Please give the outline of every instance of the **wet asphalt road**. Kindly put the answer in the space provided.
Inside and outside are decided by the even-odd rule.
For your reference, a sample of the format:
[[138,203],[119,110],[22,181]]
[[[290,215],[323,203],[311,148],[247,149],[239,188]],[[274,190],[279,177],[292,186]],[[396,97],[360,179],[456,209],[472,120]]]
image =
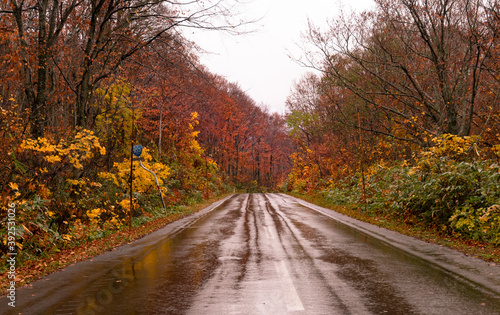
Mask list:
[[149,236],[89,261],[77,264],[17,291],[15,309],[8,308],[6,298],[0,299],[0,313],[19,314],[311,314],[500,314],[500,267],[440,247],[428,244],[353,220],[282,194],[240,194],[231,196],[189,217],[171,224]]

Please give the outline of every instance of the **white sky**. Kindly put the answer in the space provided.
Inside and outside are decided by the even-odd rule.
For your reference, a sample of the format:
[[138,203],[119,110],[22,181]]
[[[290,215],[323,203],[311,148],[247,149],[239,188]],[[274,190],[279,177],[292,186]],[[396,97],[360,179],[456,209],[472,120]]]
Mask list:
[[[247,2],[239,8],[248,19],[263,18],[257,22],[258,31],[245,35],[231,36],[214,31],[198,31],[187,36],[209,53],[201,55],[201,61],[211,72],[221,75],[231,82],[236,82],[256,103],[268,106],[272,112],[285,113],[285,101],[290,92],[294,82],[298,81],[304,73],[311,70],[301,67],[289,58],[290,54],[296,57],[300,56],[300,50],[297,45],[301,40],[301,34],[307,30],[308,17],[315,25],[322,26],[326,25],[326,21],[337,16],[341,2],[337,0],[309,0],[305,1],[289,0],[253,0]],[[373,0],[352,0],[346,3],[344,0],[343,5],[360,11],[373,6]]]

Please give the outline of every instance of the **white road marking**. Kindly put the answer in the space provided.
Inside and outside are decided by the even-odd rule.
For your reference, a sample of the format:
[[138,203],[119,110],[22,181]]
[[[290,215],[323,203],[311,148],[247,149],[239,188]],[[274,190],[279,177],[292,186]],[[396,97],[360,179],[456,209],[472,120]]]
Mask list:
[[273,238],[274,240],[274,237],[269,228],[267,227],[265,227],[265,230],[267,238],[272,240]]
[[283,260],[274,262],[275,266],[281,286],[285,301],[288,311],[297,311],[304,310],[304,307],[292,281],[285,264]]

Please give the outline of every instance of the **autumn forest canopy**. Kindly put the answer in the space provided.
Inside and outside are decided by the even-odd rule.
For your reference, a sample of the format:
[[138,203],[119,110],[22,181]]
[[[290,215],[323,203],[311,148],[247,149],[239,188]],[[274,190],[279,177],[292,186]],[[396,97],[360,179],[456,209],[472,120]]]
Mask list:
[[[488,156],[497,149],[499,133],[498,115],[499,69],[499,4],[495,1],[415,1],[409,0],[377,1],[377,10],[353,15],[344,14],[330,21],[324,30],[311,24],[304,36],[304,55],[298,58],[299,63],[319,71],[319,75],[312,74],[304,77],[297,83],[287,103],[290,112],[288,118],[293,134],[301,134],[303,153],[308,146],[314,153],[307,159],[315,162],[319,172],[336,175],[341,169],[349,172],[353,163],[359,163],[357,156],[363,155],[363,163],[372,164],[381,160],[412,159],[412,152],[436,145],[436,138],[446,134],[460,137],[481,136],[475,143],[484,147],[483,155]],[[326,161],[331,157],[336,157],[330,162]]]
[[[16,0],[0,0],[0,175],[1,213],[7,213],[8,204],[15,202],[18,208],[19,246],[32,256],[87,238],[98,238],[125,225],[132,200],[135,224],[179,210],[179,206],[239,189],[249,191],[278,190],[299,193],[318,192],[333,203],[356,205],[380,215],[390,215],[443,228],[446,233],[500,243],[500,179],[498,161],[500,157],[500,4],[495,0],[377,0],[374,10],[360,13],[341,12],[321,28],[312,21],[302,37],[303,52],[295,61],[312,70],[294,85],[287,100],[287,113],[280,115],[255,102],[238,84],[210,71],[199,61],[200,49],[183,35],[183,29],[196,28],[236,35],[248,25],[233,11],[238,1],[232,1]],[[142,163],[157,174],[166,206],[162,207],[154,179],[134,161],[133,188],[130,192],[131,145],[143,145]]]

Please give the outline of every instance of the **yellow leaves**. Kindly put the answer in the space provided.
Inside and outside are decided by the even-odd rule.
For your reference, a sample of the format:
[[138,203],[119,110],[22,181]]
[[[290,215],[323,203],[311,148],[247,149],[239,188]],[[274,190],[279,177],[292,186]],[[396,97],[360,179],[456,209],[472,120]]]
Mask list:
[[110,221],[111,224],[118,227],[118,226],[122,225],[122,222],[115,217],[113,217]]
[[86,212],[87,217],[90,219],[91,223],[95,225],[99,224],[101,220],[101,216],[106,215],[106,217],[112,216],[110,220],[109,218],[109,222],[114,226],[118,227],[123,224],[122,223],[117,214],[114,213],[114,212],[99,208],[96,208]]
[[[68,163],[75,168],[80,169],[84,168],[82,162],[90,161],[94,157],[96,152],[103,155],[107,152],[104,147],[100,145],[99,140],[94,134],[93,131],[87,130],[82,130],[75,135],[74,139],[70,139],[69,141],[61,140],[57,145],[53,144],[46,138],[39,138],[36,140],[30,139],[24,140],[20,146],[20,150],[25,151],[30,151],[35,154],[39,153],[39,154],[43,155],[42,160],[52,165],[64,163]],[[49,171],[45,168],[37,169],[42,173],[46,173]]]
[[201,155],[203,152],[203,150],[199,144],[196,140],[192,140],[191,143],[190,148],[195,152],[199,152]]
[[199,114],[196,112],[192,112],[191,114],[191,118],[193,121],[197,121]]
[[101,215],[99,214],[101,214],[103,210],[99,208],[98,208],[91,210],[86,213],[89,218],[92,219],[96,218],[97,217]]
[[48,139],[44,138],[38,138],[37,140],[31,139],[24,140],[21,144],[20,147],[21,150],[30,150],[43,153],[52,153],[56,151],[56,146],[49,143]]
[[[87,211],[86,214],[90,221],[92,225],[106,224],[105,220],[110,223],[115,227],[119,227],[123,224],[123,220],[121,220],[117,214],[113,212],[115,206],[111,206],[111,210],[101,209],[103,208],[97,208]],[[129,209],[129,203],[128,199],[123,199],[119,204],[126,208],[124,209]],[[85,227],[80,220],[76,220],[74,224],[77,228],[79,225],[81,229],[85,229]]]
[[74,167],[78,169],[84,168],[83,167],[83,166],[77,158],[73,156],[69,156],[69,161],[73,166]]
[[105,213],[107,211],[100,208],[95,208],[97,209],[90,210],[86,212],[87,217],[89,218],[92,223],[93,224],[97,224],[99,221],[101,214]]
[[433,138],[434,146],[420,153],[420,158],[416,167],[416,169],[423,170],[432,171],[433,168],[437,159],[445,157],[451,160],[459,161],[465,159],[471,151],[479,155],[477,144],[478,136],[469,136],[461,137],[450,134],[444,134],[439,137]]
[[196,112],[192,112],[191,115],[191,122],[189,124],[189,128],[192,129],[199,124],[198,117],[198,113]]
[[444,134],[439,137],[434,139],[437,145],[431,149],[431,153],[437,156],[447,156],[451,158],[456,159],[461,157],[465,154],[474,146],[478,139],[478,136],[470,136],[460,137],[455,135],[449,134]]
[[[117,170],[116,174],[107,172],[103,172],[99,173],[99,177],[113,182],[116,185],[125,188],[129,188],[130,168],[130,160],[124,160],[123,162],[114,164],[114,168]],[[152,188],[156,188],[156,183],[154,177],[140,166],[138,161],[133,161],[134,169],[133,176],[134,174],[133,188],[135,192],[143,193],[150,190]],[[144,166],[154,172],[157,176],[160,185],[163,185],[164,180],[170,176],[170,168],[162,163],[152,161],[153,159],[147,148],[144,148],[141,157],[144,161],[143,162]]]
[[18,190],[19,188],[18,189],[18,184],[10,182],[9,185],[10,188],[14,190]]
[[[86,185],[85,181],[71,181],[72,169],[82,169],[86,163],[90,162],[94,157],[106,151],[100,144],[99,140],[92,131],[84,130],[80,130],[74,137],[57,141],[47,138],[27,139],[22,142],[18,149],[18,153],[22,155],[28,156],[27,160],[31,163],[31,171],[35,176],[31,178],[26,177],[24,182],[18,183],[25,189],[30,191],[44,199],[50,199],[53,194],[51,190],[55,187],[47,186],[47,179],[50,174],[57,174],[63,178],[71,177],[68,180],[69,185]],[[50,217],[55,216],[51,211],[46,214]],[[20,197],[19,193],[15,193],[14,198]],[[29,164],[22,167],[29,169]],[[12,183],[11,188],[18,186]],[[78,190],[76,194],[82,193]]]
[[[189,135],[189,149],[196,155],[200,156],[202,155],[204,151],[196,139],[196,138],[199,134],[199,131],[191,131]],[[189,124],[189,129],[193,130],[195,126],[199,124],[198,117],[198,113],[196,112],[192,112],[191,115],[191,121]]]
[[201,132],[197,131],[192,131],[194,132],[190,132],[192,133],[190,134],[192,138],[196,138],[199,134]]
[[77,180],[70,179],[68,179],[65,181],[71,185],[85,185],[86,183],[87,182],[83,179]]
[[49,163],[53,164],[54,163],[61,162],[62,159],[61,158],[59,155],[48,155],[50,156],[45,156],[44,159],[46,161]]
[[[104,155],[106,154],[106,150],[104,146],[100,146],[99,149],[99,151],[100,155]],[[96,143],[94,140],[95,147],[97,147]],[[98,142],[97,143],[98,145]]]
[[207,166],[212,169],[217,170],[218,170],[218,165],[216,161],[210,158],[207,158]]
[[129,209],[130,207],[130,199],[126,198],[128,199],[124,199],[118,203],[121,206],[125,209]]

